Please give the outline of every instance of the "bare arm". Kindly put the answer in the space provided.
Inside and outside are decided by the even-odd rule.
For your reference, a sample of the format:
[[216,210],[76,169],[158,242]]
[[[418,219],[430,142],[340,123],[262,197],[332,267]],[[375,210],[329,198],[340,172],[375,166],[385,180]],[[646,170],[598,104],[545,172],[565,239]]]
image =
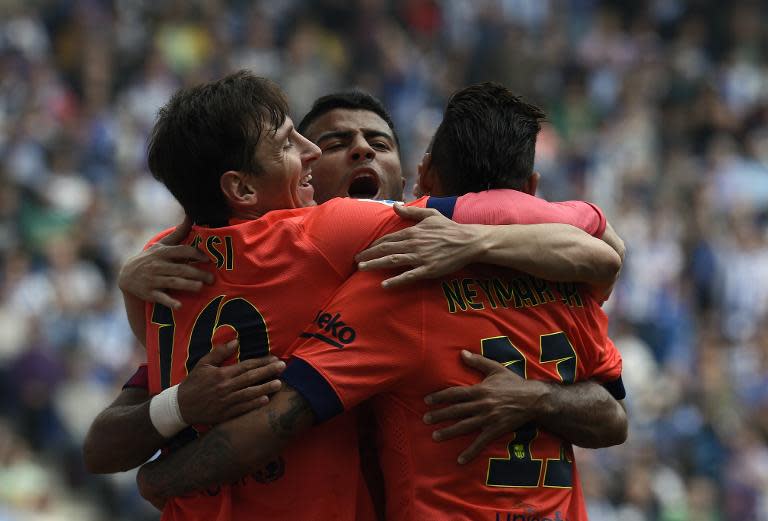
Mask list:
[[[602,239],[605,243],[612,247],[619,256],[622,266],[624,261],[626,250],[624,242],[612,227],[610,223],[606,222],[606,227]],[[611,293],[616,282],[620,274],[620,268],[616,273],[614,279],[608,284],[603,285],[600,289],[603,298],[607,299]]]
[[297,435],[311,426],[314,421],[314,414],[305,399],[291,387],[287,386],[274,396],[269,405],[260,410],[246,414],[218,426],[204,436],[162,459],[143,465],[136,479],[142,496],[157,506],[162,505],[168,497],[177,496],[223,483],[234,482],[272,459]]
[[432,437],[438,442],[476,431],[481,432],[470,446],[459,456],[459,463],[466,463],[475,457],[489,444],[503,435],[511,433],[530,421],[534,422],[565,440],[582,447],[599,448],[623,443],[627,436],[627,417],[623,407],[600,383],[589,381],[566,385],[523,379],[500,364],[482,356],[465,351],[462,355],[463,363],[487,375],[484,381],[472,386],[452,387],[427,396],[426,400],[429,405],[448,405],[443,408],[426,413],[424,423],[433,424],[455,419],[454,424],[435,431]]
[[564,439],[581,447],[596,449],[625,443],[628,433],[628,421],[623,401],[617,401],[599,382],[587,381],[571,385],[549,384],[550,392],[548,399],[543,402],[542,408],[536,415],[535,420],[540,426]]
[[615,231],[609,222],[606,222],[606,227],[603,235],[602,240],[612,247],[618,254],[622,262],[624,261],[626,250],[624,242]]
[[132,294],[122,291],[125,309],[129,324],[134,335],[146,350],[146,331],[145,308],[145,302]]
[[466,264],[482,262],[511,268],[550,280],[584,282],[602,287],[613,283],[621,265],[620,257],[609,245],[572,226],[563,224],[544,224],[495,226],[458,224],[430,209],[396,206],[396,212],[403,217],[419,221],[417,225],[383,237],[357,256],[360,270],[384,269],[399,267],[414,268],[383,282],[386,288],[425,278],[436,278],[463,268]]
[[[218,367],[236,352],[236,343],[231,343],[226,346],[214,348],[211,352],[201,359],[185,380],[180,384],[178,398],[181,415],[188,424],[216,424],[262,406],[270,400],[267,395],[280,389],[282,383],[275,379],[286,365],[274,357],[247,360],[238,364],[224,367]],[[124,389],[117,399],[94,419],[84,442],[83,453],[86,468],[93,473],[111,473],[129,470],[142,464],[158,450],[166,445],[169,440],[160,435],[151,422],[149,410],[150,398],[146,389]]]
[[146,389],[133,388],[123,390],[115,401],[95,418],[88,432],[84,443],[83,454],[86,469],[92,473],[109,473],[125,471],[136,467],[145,462],[168,441],[158,433],[150,421],[149,408],[149,395]]
[[509,267],[549,280],[582,282],[598,285],[613,282],[621,266],[621,261],[617,253],[606,243],[573,226],[562,224],[536,224],[500,226],[468,225],[476,232],[479,253],[473,261]]

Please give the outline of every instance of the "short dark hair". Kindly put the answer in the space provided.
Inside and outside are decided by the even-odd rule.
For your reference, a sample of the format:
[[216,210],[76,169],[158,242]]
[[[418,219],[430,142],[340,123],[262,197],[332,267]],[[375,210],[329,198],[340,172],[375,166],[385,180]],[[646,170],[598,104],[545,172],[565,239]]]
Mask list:
[[394,139],[399,150],[400,146],[399,139],[394,124],[390,115],[380,100],[370,94],[358,89],[333,93],[318,98],[313,104],[311,109],[302,119],[297,128],[299,133],[304,134],[308,127],[317,119],[328,112],[335,109],[363,110],[373,112],[386,122],[392,132]]
[[288,112],[288,105],[285,96],[279,87],[268,79],[257,77],[247,71],[239,71],[214,82],[210,82],[176,92],[167,104],[160,110],[149,141],[148,152],[149,167],[155,178],[163,182],[180,203],[193,221],[199,224],[219,225],[229,219],[230,211],[219,184],[222,174],[231,169],[257,175],[261,170],[255,158],[256,147],[264,131],[275,130],[282,125]]
[[506,188],[519,189],[533,172],[536,138],[545,115],[541,109],[525,102],[505,87],[497,83],[486,82],[467,87],[454,93],[447,104],[442,121],[434,135],[431,148],[431,165],[435,168],[445,195],[457,195],[491,189]]

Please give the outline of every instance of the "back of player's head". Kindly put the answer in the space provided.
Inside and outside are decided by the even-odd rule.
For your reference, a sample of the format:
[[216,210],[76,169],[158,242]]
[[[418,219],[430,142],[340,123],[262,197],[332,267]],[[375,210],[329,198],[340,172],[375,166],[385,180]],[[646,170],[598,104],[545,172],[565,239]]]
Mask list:
[[372,112],[379,116],[389,126],[399,150],[399,139],[395,130],[393,121],[389,113],[380,100],[370,94],[360,90],[346,91],[328,94],[317,99],[308,113],[306,114],[297,127],[298,132],[305,135],[306,131],[313,122],[325,114],[336,109],[363,110]]
[[281,126],[288,112],[288,105],[284,94],[276,84],[264,78],[257,77],[246,71],[240,71],[218,80],[178,91],[160,111],[149,141],[148,156],[149,167],[154,177],[163,182],[181,204],[186,212],[196,223],[211,224],[224,222],[231,214],[220,186],[221,175],[230,170],[257,174],[261,171],[256,159],[256,147],[262,135]]
[[533,171],[536,139],[545,115],[538,107],[527,103],[500,84],[487,82],[470,86],[455,92],[447,104],[442,121],[434,135],[431,145],[431,165],[437,172],[444,195],[455,195],[492,189],[505,188],[520,189]]

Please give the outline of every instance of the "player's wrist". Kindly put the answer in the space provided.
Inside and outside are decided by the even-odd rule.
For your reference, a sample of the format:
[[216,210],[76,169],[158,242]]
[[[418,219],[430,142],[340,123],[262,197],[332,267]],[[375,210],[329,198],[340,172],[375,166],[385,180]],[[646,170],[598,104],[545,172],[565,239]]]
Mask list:
[[178,393],[179,385],[177,384],[163,391],[151,399],[149,410],[151,422],[159,434],[165,438],[170,438],[188,426],[181,414],[178,399]]
[[188,425],[192,425],[210,423],[218,423],[208,418],[201,407],[205,402],[202,396],[196,396],[200,393],[197,390],[198,386],[193,385],[192,378],[189,376],[178,385],[177,401],[179,408],[179,412],[183,421]]
[[471,225],[464,225],[470,227],[471,237],[475,238],[471,243],[474,249],[472,257],[472,262],[476,263],[480,263],[489,261],[491,253],[499,248],[496,234],[494,234],[494,226],[473,224]]
[[559,413],[558,401],[557,397],[559,388],[556,384],[534,380],[528,380],[536,397],[532,408],[534,415],[534,420],[541,422],[553,417],[556,417]]

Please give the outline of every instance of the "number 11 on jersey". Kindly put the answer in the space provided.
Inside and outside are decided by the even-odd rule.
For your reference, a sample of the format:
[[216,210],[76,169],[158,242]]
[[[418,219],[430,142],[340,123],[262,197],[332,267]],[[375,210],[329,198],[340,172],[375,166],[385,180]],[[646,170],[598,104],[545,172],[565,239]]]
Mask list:
[[[558,458],[535,458],[532,452],[532,448],[541,433],[533,423],[528,423],[515,432],[515,436],[507,446],[508,456],[504,458],[489,458],[486,485],[494,487],[531,488],[539,487],[568,488],[572,487],[572,462],[565,453],[565,447],[561,441]],[[539,363],[555,363],[558,374],[563,384],[569,384],[575,381],[578,361],[576,353],[564,331],[540,336],[540,352]],[[481,351],[484,356],[500,363],[525,380],[528,376],[528,361],[522,352],[505,336],[481,339]]]

